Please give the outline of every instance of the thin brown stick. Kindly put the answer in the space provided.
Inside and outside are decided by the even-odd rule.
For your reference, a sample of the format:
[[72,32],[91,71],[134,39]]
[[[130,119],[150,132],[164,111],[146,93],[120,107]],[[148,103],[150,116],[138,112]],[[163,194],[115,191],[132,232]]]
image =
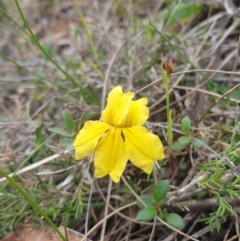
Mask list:
[[[181,211],[186,210],[190,211],[203,210],[208,210],[218,206],[218,205],[215,198],[207,198],[209,199],[199,200],[188,200],[190,201],[171,203],[172,204],[167,206],[168,208],[173,209],[177,211]],[[232,206],[236,206],[236,207],[240,205],[240,201],[238,198],[234,198],[232,199],[228,197],[226,197],[222,198]]]
[[[197,73],[204,72],[208,72],[213,73],[211,72],[226,74],[231,75],[235,75],[240,76],[240,72],[225,71],[209,69],[199,69],[195,70],[192,70],[184,71],[172,74],[169,76],[172,77],[177,76],[183,74]],[[158,79],[151,83],[147,85],[135,92],[135,94],[136,94],[156,84],[162,80],[163,80],[162,76],[160,79]]]
[[198,122],[199,124],[207,114],[219,101],[227,96],[236,89],[240,87],[240,83],[238,84],[229,90],[223,95],[219,98],[209,107],[208,108],[203,114]]
[[[107,199],[105,205],[104,217],[108,216],[108,211],[110,200],[111,194],[112,184],[112,180],[113,179],[109,178],[109,183],[108,188]],[[107,219],[105,218],[103,218],[103,223],[102,227],[100,240],[103,241],[104,241],[105,232],[106,228],[106,223]]]

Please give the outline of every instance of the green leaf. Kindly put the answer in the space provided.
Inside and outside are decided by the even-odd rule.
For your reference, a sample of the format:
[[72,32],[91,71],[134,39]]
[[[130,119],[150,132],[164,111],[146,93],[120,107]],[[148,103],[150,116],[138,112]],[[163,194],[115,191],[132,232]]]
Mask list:
[[66,130],[59,128],[49,128],[48,130],[54,133],[58,134],[62,136],[68,137],[72,137],[72,134]]
[[[148,195],[144,194],[142,195],[139,196],[139,197],[146,205],[147,206],[152,206],[154,202],[153,196]],[[145,208],[145,206],[141,203],[139,199],[136,199],[137,206],[142,209],[143,208]]]
[[215,223],[216,226],[215,226],[218,232],[219,232],[221,228],[221,224],[218,218],[216,216]]
[[73,144],[74,140],[70,138],[63,138],[60,142],[60,146],[66,149],[67,150],[69,150],[73,148]]
[[188,135],[191,127],[191,119],[187,116],[185,117],[181,120],[181,129],[185,135]]
[[192,143],[193,147],[193,148],[197,149],[201,149],[203,146],[203,145],[202,141],[198,140],[197,140]]
[[155,187],[153,193],[154,200],[157,202],[159,202],[165,197],[169,190],[169,180],[163,180],[159,182]]
[[154,207],[152,206],[148,206],[150,207],[146,207],[140,210],[137,215],[136,219],[140,221],[145,221],[147,222],[153,220],[156,214],[156,211]]
[[173,8],[170,13],[168,8],[163,8],[163,10],[159,11],[157,18],[157,22],[158,21],[162,19],[168,19],[167,26],[170,24],[172,24],[180,21],[182,23],[192,20],[190,19],[198,15],[201,11],[201,6],[202,5],[189,2],[191,3],[181,3],[181,1],[179,1],[178,3],[174,4],[174,8]]
[[182,137],[178,138],[178,142],[183,145],[185,146],[189,144],[191,142],[191,138],[187,136],[180,136]]
[[167,210],[168,209],[164,208],[160,211],[162,212],[158,215],[161,219],[165,220],[167,218],[164,218],[168,215]]
[[167,223],[173,227],[178,228],[176,229],[180,229],[184,227],[184,222],[182,218],[182,217],[175,213],[171,213],[171,214],[166,215],[165,220]]
[[[238,88],[232,91],[230,92],[232,93],[229,93],[228,97],[231,98],[235,99],[239,99],[240,93],[240,88]],[[221,87],[222,93],[224,93],[228,91],[229,89],[229,85],[224,85],[222,86]]]
[[73,131],[74,133],[76,129],[74,121],[70,112],[68,109],[65,109],[63,113],[63,119],[65,124],[69,131],[73,133]]
[[185,163],[180,163],[178,166],[180,170],[187,170],[187,164]]
[[171,146],[172,149],[177,151],[181,151],[185,149],[185,145],[183,145],[177,141],[178,142],[174,142]]
[[201,12],[201,6],[197,4],[194,4],[190,2],[191,3],[183,3],[179,4],[178,8],[176,9],[174,13],[173,18],[175,21],[179,21],[183,22],[187,21]]
[[40,126],[36,128],[35,132],[36,136],[36,140],[35,138],[36,143],[41,143],[43,139],[42,131],[43,129],[43,124],[42,122]]

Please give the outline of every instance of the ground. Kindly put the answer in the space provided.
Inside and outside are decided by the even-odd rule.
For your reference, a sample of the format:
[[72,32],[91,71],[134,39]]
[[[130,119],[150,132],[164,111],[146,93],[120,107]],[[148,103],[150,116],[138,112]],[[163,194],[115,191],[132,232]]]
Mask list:
[[[77,232],[67,240],[84,240],[83,235],[91,240],[141,241],[145,240],[166,241],[177,240],[226,241],[239,240],[239,204],[240,124],[239,120],[240,88],[239,28],[240,16],[236,1],[166,1],[148,0],[126,1],[122,0],[62,1],[1,0],[0,5],[0,103],[0,184],[0,238],[5,241],[10,240],[34,239],[30,233],[37,239],[44,233],[44,240],[62,240],[53,229],[61,225]],[[95,178],[92,157],[87,157],[77,162],[74,155],[73,142],[79,131],[87,120],[99,120],[109,92],[119,84],[125,92],[136,92],[135,99],[147,97],[150,115],[145,125],[149,131],[159,136],[164,146],[165,159],[155,163],[153,174],[148,175],[129,162],[119,183],[112,183],[109,177]],[[175,68],[168,69],[163,81],[164,68],[173,58],[176,62]],[[158,203],[153,193],[161,193],[167,187]],[[146,216],[138,216],[140,210],[146,210]],[[162,180],[169,180],[170,187],[163,185]],[[153,218],[149,217],[149,210],[153,210]],[[67,230],[62,228],[62,233],[65,238]],[[175,218],[169,220],[173,212]]]

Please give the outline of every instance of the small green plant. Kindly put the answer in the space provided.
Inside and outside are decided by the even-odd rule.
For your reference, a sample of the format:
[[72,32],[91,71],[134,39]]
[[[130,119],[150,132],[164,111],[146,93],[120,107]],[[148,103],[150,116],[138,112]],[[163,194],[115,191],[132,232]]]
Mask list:
[[144,194],[139,197],[140,198],[136,200],[138,206],[141,210],[138,213],[136,219],[140,221],[148,221],[146,222],[153,220],[156,215],[157,215],[166,222],[170,225],[175,228],[180,229],[184,227],[184,222],[182,218],[178,214],[174,213],[168,213],[166,209],[161,209],[165,204],[165,198],[169,190],[169,181],[167,180],[161,180],[155,187],[152,195],[148,195]]
[[76,130],[76,126],[72,116],[69,110],[67,109],[66,108],[63,112],[63,120],[66,128],[62,129],[63,128],[54,127],[47,129],[50,131],[63,137],[60,141],[60,146],[68,150],[70,150],[73,146],[73,138],[75,134]]
[[190,134],[191,126],[191,119],[187,116],[181,120],[181,131],[183,132],[183,136],[179,137],[177,141],[172,144],[172,149],[180,151],[186,149],[187,146],[191,144],[192,144],[193,148],[198,149],[202,148],[202,142],[199,140],[192,141]]
[[240,199],[239,193],[239,189],[240,179],[239,177],[234,180],[231,178],[227,178],[227,170],[223,163],[218,160],[214,160],[209,163],[204,165],[200,165],[201,170],[205,171],[205,177],[200,181],[199,186],[204,189],[211,193],[211,197],[215,199],[216,205],[216,209],[207,217],[201,218],[196,221],[199,222],[204,222],[209,225],[211,232],[215,227],[219,233],[221,226],[221,222],[226,220],[229,215],[237,216],[230,202],[234,199]]

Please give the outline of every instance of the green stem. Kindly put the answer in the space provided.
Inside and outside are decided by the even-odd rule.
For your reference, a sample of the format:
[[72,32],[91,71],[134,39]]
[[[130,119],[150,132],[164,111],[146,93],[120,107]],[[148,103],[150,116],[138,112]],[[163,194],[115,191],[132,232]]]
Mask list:
[[60,67],[57,63],[50,55],[42,46],[32,31],[24,15],[19,4],[18,0],[14,0],[20,15],[32,39],[37,46],[42,52],[49,60],[67,79],[71,81],[72,85],[79,88],[84,99],[87,99],[84,97],[88,97],[92,102],[96,102],[96,98],[94,98],[90,95],[86,89],[82,87],[79,83],[77,83],[73,77],[68,74],[65,70]]
[[54,224],[51,220],[41,209],[34,201],[26,192],[23,188],[22,188],[10,177],[2,170],[0,168],[0,175],[1,175],[7,179],[11,185],[13,185],[22,195],[29,203],[29,204],[43,216],[48,223],[56,232],[61,238],[63,241],[67,241],[65,237],[63,235]]
[[44,54],[54,65],[60,72],[62,72],[65,77],[70,80],[73,85],[73,86],[81,88],[81,90],[82,90],[81,86],[75,81],[73,77],[72,77],[63,69],[59,66],[49,54],[42,46],[35,35],[34,34],[31,29],[23,13],[19,4],[18,0],[14,0],[20,15],[27,29],[28,30],[30,35],[38,47]]
[[98,73],[103,80],[103,76],[102,74],[99,70],[100,66],[100,64],[96,50],[90,33],[89,31],[84,17],[77,1],[78,0],[74,0],[75,5],[77,9],[79,16],[80,19],[82,23],[84,31],[87,37],[89,45],[90,45],[92,53],[93,53],[95,59],[98,66],[98,69],[92,62],[91,65],[93,65],[95,70],[97,70]]
[[168,74],[166,70],[162,68],[163,79],[165,88],[166,103],[167,119],[167,124],[168,126],[167,131],[168,143],[170,147],[173,141],[173,137],[172,122],[172,110],[170,110],[169,92],[169,81]]
[[11,17],[3,8],[0,8],[0,13],[1,13],[6,17],[16,26],[24,33],[29,36],[29,35],[22,26]]

